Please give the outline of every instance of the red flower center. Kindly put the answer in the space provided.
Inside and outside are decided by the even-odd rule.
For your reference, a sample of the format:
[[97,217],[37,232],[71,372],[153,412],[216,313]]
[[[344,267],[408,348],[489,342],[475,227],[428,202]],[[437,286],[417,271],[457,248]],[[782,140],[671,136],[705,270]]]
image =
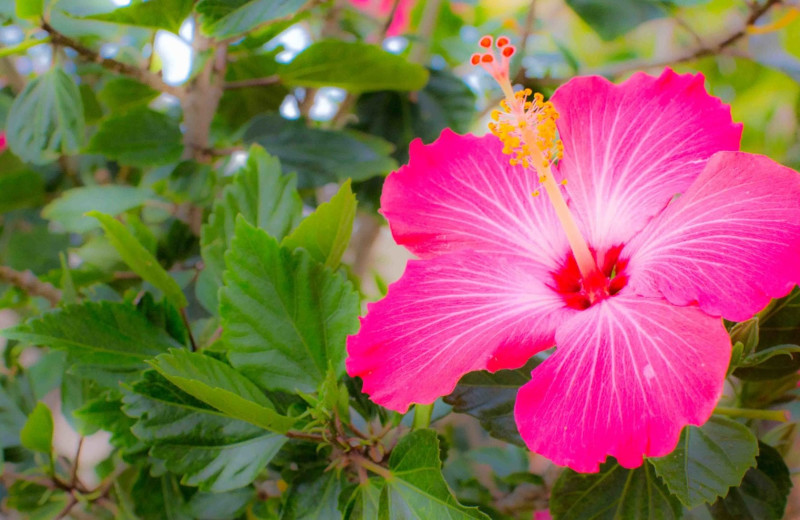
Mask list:
[[628,263],[627,259],[620,259],[619,255],[623,247],[622,245],[612,247],[599,256],[593,248],[591,251],[597,261],[599,269],[589,278],[584,281],[579,270],[573,253],[569,252],[561,268],[552,274],[554,285],[551,286],[562,298],[567,306],[573,308],[581,310],[586,309],[598,302],[615,295],[627,284],[628,278],[624,271]]

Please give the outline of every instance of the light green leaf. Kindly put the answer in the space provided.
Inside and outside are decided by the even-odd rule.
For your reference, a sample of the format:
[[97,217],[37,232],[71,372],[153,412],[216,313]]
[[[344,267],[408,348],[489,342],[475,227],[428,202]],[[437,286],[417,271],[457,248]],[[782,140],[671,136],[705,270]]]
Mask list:
[[149,192],[137,187],[117,185],[104,185],[73,188],[63,192],[61,196],[48,204],[42,209],[42,216],[47,219],[56,222],[68,232],[81,233],[100,227],[98,222],[93,218],[86,216],[86,213],[93,210],[112,215],[117,215],[142,205],[153,195]]
[[225,285],[221,292],[220,311],[223,323],[223,339],[228,349],[231,364],[265,389],[314,391],[325,378],[329,366],[338,374],[343,373],[346,337],[358,329],[359,299],[351,284],[315,261],[303,250],[292,252],[279,246],[276,240],[263,231],[252,226],[242,217],[236,221],[235,235],[226,257]]
[[248,222],[258,227],[279,240],[285,237],[300,220],[302,213],[302,202],[296,190],[295,175],[282,175],[280,163],[278,159],[269,155],[260,146],[251,146],[246,166],[236,174],[232,183],[223,190],[222,197],[215,204],[206,224],[203,225],[201,232],[201,252],[206,266],[202,275],[206,282],[214,287],[211,298],[200,299],[210,312],[217,312],[216,288],[222,285],[222,274],[225,268],[224,253],[229,247],[233,237],[236,217],[240,215]]
[[680,501],[670,494],[648,462],[633,470],[623,468],[615,461],[611,460],[601,465],[599,473],[589,474],[582,474],[569,469],[565,470],[554,486],[551,494],[550,511],[555,519],[615,520],[620,519],[641,520],[676,520],[681,517],[682,510]]
[[143,107],[139,107],[118,115],[114,115],[102,122],[97,132],[91,139],[87,151],[105,155],[123,164],[142,167],[174,162],[179,159],[183,149],[182,135],[177,121],[165,114]]
[[336,195],[328,202],[321,204],[312,214],[305,218],[295,230],[281,242],[281,246],[289,249],[304,248],[317,261],[332,269],[337,268],[350,240],[356,211],[357,200],[352,192],[349,179],[341,187]]
[[167,299],[178,308],[184,308],[188,303],[179,285],[160,265],[157,260],[133,235],[123,224],[111,216],[95,211],[90,211],[87,215],[96,218],[101,224],[110,242],[118,252],[127,265],[143,279],[147,281],[162,291]]
[[390,156],[393,146],[382,139],[353,131],[335,131],[310,128],[301,120],[287,120],[276,114],[255,117],[245,133],[244,138],[247,142],[260,144],[270,153],[278,157],[285,170],[297,172],[299,188],[310,188],[333,182],[341,182],[349,178],[358,181],[385,174],[397,168],[397,164]]
[[256,385],[227,364],[205,355],[184,350],[175,350],[159,356],[150,363],[160,374],[182,390],[196,398],[212,406],[228,416],[245,421],[270,431],[284,433],[289,430],[296,421],[291,418],[280,415],[270,401]]
[[246,422],[227,417],[211,407],[180,390],[154,371],[146,371],[142,380],[133,385],[124,399],[126,413],[138,419],[133,431],[136,436],[151,447],[150,452],[152,457],[163,462],[170,471],[182,476],[182,484],[198,487],[203,491],[224,492],[249,485],[258,475],[286,441],[284,436],[265,431]]
[[291,17],[309,1],[307,0],[200,0],[195,7],[196,12],[201,15],[200,21],[203,32],[217,38],[228,38],[241,35],[261,25],[278,21],[283,18]]
[[402,56],[384,50],[378,46],[359,42],[349,42],[337,40],[325,40],[313,44],[300,53],[289,63],[279,69],[278,73],[283,83],[289,86],[316,87],[330,86],[337,87],[353,92],[366,92],[382,90],[417,90],[424,87],[428,79],[428,72],[424,67],[410,62]]
[[73,364],[72,371],[78,371],[108,387],[117,388],[118,382],[137,377],[147,366],[145,361],[172,348],[181,346],[164,331],[152,325],[145,317],[129,304],[105,302],[101,303],[90,302],[79,305],[69,305],[13,328],[2,330],[0,334],[9,338],[68,351],[70,359]]
[[118,8],[108,13],[90,15],[83,18],[93,20],[158,29],[164,29],[177,34],[182,23],[191,13],[193,0],[150,0],[142,2],[136,2],[130,5]]
[[29,449],[50,455],[52,448],[53,430],[54,426],[52,414],[49,408],[42,402],[37,402],[36,406],[29,416],[20,433],[21,442],[23,446]]
[[16,16],[20,18],[39,18],[43,15],[44,0],[15,0],[16,10]]
[[755,465],[758,446],[756,437],[747,427],[728,418],[713,416],[702,427],[688,426],[684,428],[677,446],[672,453],[664,457],[650,459],[650,463],[654,466],[656,473],[664,482],[669,490],[688,508],[693,508],[705,502],[709,503],[726,494],[731,486],[738,486],[747,470]]
[[85,127],[83,108],[80,92],[72,77],[58,67],[53,67],[45,73],[33,79],[17,97],[11,107],[6,124],[6,134],[9,146],[16,155],[27,162],[35,164],[45,164],[55,160],[62,155],[76,154],[82,145]]
[[[149,103],[158,96],[160,92],[150,87],[131,78],[121,76],[117,76],[107,80],[99,92],[97,96],[112,112],[122,112],[128,109]],[[133,4],[136,5],[148,5],[154,3],[159,3],[151,1],[146,4]]]

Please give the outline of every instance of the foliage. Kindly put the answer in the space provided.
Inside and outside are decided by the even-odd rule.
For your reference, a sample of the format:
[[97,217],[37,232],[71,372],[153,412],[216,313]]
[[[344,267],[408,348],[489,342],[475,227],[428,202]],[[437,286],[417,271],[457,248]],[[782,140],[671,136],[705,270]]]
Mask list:
[[[792,504],[790,471],[798,462],[796,444],[800,358],[800,288],[744,323],[728,323],[733,345],[728,388],[714,415],[702,426],[686,426],[674,451],[631,470],[610,459],[594,475],[559,469],[528,453],[514,423],[514,397],[549,352],[540,353],[519,369],[466,374],[449,395],[431,407],[418,406],[406,416],[373,404],[345,372],[347,337],[356,332],[367,302],[377,300],[396,276],[370,248],[382,232],[378,213],[383,177],[406,162],[412,141],[433,142],[444,128],[480,134],[500,93],[467,65],[479,35],[510,32],[519,52],[511,63],[515,82],[549,95],[574,75],[599,74],[618,81],[637,70],[701,70],[712,93],[731,104],[734,119],[745,122],[743,149],[769,156],[796,169],[800,166],[800,19],[796,8],[774,0],[744,3],[730,0],[559,0],[534,11],[529,2],[399,2],[396,9],[411,7],[403,37],[385,38],[392,13],[366,12],[360,2],[317,2],[302,0],[134,0],[126,5],[104,0],[0,1],[4,47],[0,49],[0,125],[0,332],[6,341],[0,374],[0,518],[239,519],[530,519],[535,510],[549,510],[555,519],[645,518],[780,519]],[[109,456],[95,464],[64,448],[65,427],[78,431],[84,445],[106,446]],[[176,62],[186,65],[183,77],[175,77]]]

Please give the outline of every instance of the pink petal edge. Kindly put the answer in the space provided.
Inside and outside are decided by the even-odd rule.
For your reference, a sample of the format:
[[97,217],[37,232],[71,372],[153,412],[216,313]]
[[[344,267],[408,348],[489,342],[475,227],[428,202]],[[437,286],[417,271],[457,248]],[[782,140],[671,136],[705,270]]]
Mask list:
[[661,299],[645,299],[626,291],[575,315],[556,329],[556,352],[532,372],[532,380],[520,389],[515,406],[515,418],[521,434],[529,448],[558,464],[583,472],[596,472],[610,454],[625,467],[632,468],[641,465],[644,458],[667,455],[676,445],[682,428],[687,424],[700,425],[707,420],[721,395],[731,350],[729,337],[720,319],[710,317],[695,307],[676,307]]

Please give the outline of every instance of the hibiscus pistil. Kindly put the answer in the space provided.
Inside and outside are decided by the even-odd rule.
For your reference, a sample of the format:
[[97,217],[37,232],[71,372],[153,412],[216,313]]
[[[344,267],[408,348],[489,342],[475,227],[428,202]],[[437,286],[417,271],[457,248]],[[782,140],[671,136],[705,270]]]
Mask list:
[[[552,171],[551,164],[562,156],[563,145],[557,135],[556,122],[559,115],[552,103],[544,100],[543,95],[527,89],[514,92],[510,79],[509,68],[510,60],[516,50],[507,37],[501,36],[494,42],[492,36],[483,36],[479,42],[482,48],[491,49],[493,42],[498,50],[498,56],[491,52],[473,54],[471,64],[482,66],[499,84],[505,96],[500,105],[502,110],[494,110],[491,116],[493,120],[489,125],[489,130],[503,142],[503,153],[514,156],[509,160],[511,164],[534,169],[554,209],[565,232],[585,286],[594,285],[599,276],[597,263],[578,227]],[[539,189],[531,194],[538,197]]]

